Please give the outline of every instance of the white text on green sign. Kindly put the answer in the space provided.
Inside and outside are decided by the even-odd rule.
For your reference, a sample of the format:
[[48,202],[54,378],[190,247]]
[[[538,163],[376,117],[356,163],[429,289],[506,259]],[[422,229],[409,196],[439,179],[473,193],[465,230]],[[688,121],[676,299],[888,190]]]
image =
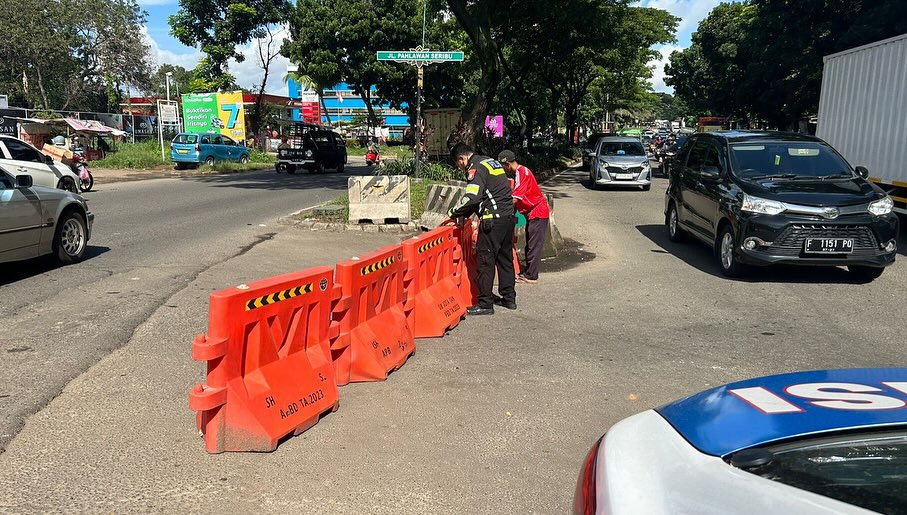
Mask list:
[[425,51],[379,51],[377,54],[377,60],[400,61],[416,61],[433,62],[456,61],[464,61],[464,52],[447,52]]

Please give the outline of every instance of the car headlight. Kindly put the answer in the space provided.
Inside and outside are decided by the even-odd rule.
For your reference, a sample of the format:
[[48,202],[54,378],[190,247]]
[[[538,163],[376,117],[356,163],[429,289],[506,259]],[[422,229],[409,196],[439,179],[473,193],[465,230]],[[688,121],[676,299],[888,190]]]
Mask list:
[[873,215],[877,216],[881,216],[886,215],[892,212],[893,208],[893,201],[887,196],[879,200],[873,202],[869,204],[868,211]]
[[741,208],[742,211],[759,214],[774,215],[780,214],[786,210],[784,203],[777,201],[765,199],[744,194],[743,202]]
[[649,160],[648,159],[644,161],[639,165],[644,168],[650,166]]
[[305,151],[305,156],[308,157],[312,157],[313,153],[311,149]]
[[601,163],[600,161],[600,166],[599,166],[602,171],[606,171],[607,167],[609,166],[607,162],[602,161]]

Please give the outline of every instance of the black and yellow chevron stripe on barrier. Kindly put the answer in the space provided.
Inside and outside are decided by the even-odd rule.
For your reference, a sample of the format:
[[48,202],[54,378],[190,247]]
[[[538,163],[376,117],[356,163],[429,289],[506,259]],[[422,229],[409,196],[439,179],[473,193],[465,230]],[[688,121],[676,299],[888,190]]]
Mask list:
[[394,257],[390,257],[376,262],[366,266],[362,267],[360,271],[362,276],[375,272],[387,267],[394,263]]
[[440,237],[423,244],[418,247],[418,253],[420,254],[435,247],[435,246],[440,245],[443,241],[443,237]]
[[313,282],[306,285],[277,292],[260,297],[250,299],[246,304],[245,310],[249,311],[306,294],[313,292]]

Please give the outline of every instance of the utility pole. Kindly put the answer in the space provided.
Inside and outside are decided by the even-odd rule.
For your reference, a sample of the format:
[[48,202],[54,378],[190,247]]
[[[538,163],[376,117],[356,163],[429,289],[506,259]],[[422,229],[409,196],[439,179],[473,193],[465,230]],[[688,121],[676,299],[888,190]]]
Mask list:
[[415,168],[414,175],[415,179],[420,177],[421,156],[422,128],[421,110],[424,71],[424,66],[418,66],[417,71],[417,95],[416,130]]

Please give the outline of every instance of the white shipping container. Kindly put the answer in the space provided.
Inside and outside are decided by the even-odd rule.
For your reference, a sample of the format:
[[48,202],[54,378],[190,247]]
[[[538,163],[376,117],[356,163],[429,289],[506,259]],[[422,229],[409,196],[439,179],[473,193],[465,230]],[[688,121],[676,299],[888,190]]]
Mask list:
[[854,166],[864,166],[869,170],[871,179],[889,192],[902,212],[907,198],[903,197],[907,182],[907,34],[830,55],[825,56],[818,116],[817,135],[835,148]]

